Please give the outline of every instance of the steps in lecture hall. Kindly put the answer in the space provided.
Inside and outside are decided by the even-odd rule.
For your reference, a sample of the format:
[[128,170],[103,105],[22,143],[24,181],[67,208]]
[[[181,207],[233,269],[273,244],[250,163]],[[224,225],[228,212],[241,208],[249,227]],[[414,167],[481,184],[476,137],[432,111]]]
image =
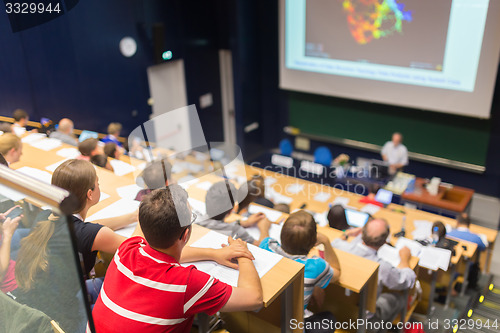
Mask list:
[[[460,333],[470,332],[474,333],[478,333],[482,332],[487,333],[500,333],[500,289],[495,288],[486,294],[482,303],[478,303],[478,305],[473,309],[473,313],[470,319],[473,319],[474,321],[479,320],[485,323],[489,320],[490,328],[485,327],[481,328],[469,329],[469,328],[457,331]],[[498,327],[494,328],[495,320]]]

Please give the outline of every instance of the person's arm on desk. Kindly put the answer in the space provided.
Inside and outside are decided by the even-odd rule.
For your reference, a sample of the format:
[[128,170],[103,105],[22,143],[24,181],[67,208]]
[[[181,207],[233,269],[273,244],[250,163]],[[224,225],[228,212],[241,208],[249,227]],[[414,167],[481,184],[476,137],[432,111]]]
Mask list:
[[260,235],[259,240],[256,240],[253,245],[257,246],[261,245],[260,244],[264,239],[269,237],[269,231],[271,224],[270,220],[265,217],[264,218],[260,220],[257,224],[257,226],[260,232]]
[[[232,293],[227,303],[219,310],[223,312],[248,311],[259,310],[262,306],[263,298],[263,293],[260,279],[252,261],[245,257],[241,257],[237,259],[240,273],[238,279],[238,285],[232,289]],[[246,243],[240,240],[235,240],[232,242],[237,242],[246,248]]]
[[341,272],[340,264],[338,259],[330,243],[330,241],[327,236],[321,233],[317,233],[317,245],[322,244],[323,244],[324,248],[324,258],[330,265],[334,270],[333,276],[332,278],[333,282],[335,282],[339,279]]
[[404,246],[399,251],[400,261],[400,265],[399,263],[398,268],[410,268],[411,251],[410,250],[408,247]]
[[245,228],[250,227],[255,225],[264,218],[265,218],[265,215],[263,213],[259,212],[260,213],[253,214],[248,217],[248,219],[240,221],[240,225]]
[[131,213],[122,215],[115,217],[103,219],[92,221],[92,223],[98,223],[102,225],[106,226],[113,230],[117,230],[121,228],[125,227],[133,223],[138,221],[138,210],[135,211]]

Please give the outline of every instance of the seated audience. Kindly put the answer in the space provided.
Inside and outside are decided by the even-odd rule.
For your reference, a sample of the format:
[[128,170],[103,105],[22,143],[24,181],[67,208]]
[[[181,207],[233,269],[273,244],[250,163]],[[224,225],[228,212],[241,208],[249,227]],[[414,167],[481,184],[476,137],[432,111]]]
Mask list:
[[416,275],[409,265],[411,256],[411,252],[407,247],[403,247],[399,252],[400,258],[400,266],[394,267],[389,263],[377,256],[377,252],[386,242],[386,240],[390,234],[390,229],[387,221],[380,219],[374,219],[367,222],[363,228],[354,229],[347,234],[357,237],[350,242],[336,238],[332,243],[333,247],[365,258],[379,263],[378,283],[379,289],[376,304],[376,311],[370,319],[371,322],[392,321],[402,311],[403,307],[407,305],[407,301],[403,299],[402,294],[393,292],[382,292],[383,287],[396,291],[404,290],[412,288],[416,280]]
[[377,201],[375,199],[377,193],[380,188],[380,186],[376,184],[370,184],[372,185],[368,186],[369,194],[358,201],[361,203],[372,204],[380,207],[384,207],[384,204]]
[[273,209],[287,214],[290,214],[290,208],[288,204],[279,203],[279,204],[274,205]]
[[389,164],[389,170],[391,174],[395,174],[397,171],[402,170],[404,166],[408,165],[408,152],[407,148],[403,144],[403,137],[401,133],[396,132],[392,136],[392,140],[385,143],[382,149],[381,153],[383,160]]
[[270,200],[265,197],[265,182],[263,177],[259,175],[255,175],[251,178],[257,188],[259,189],[259,192],[254,202],[261,205],[271,208],[275,207],[274,206],[274,203]]
[[344,231],[350,228],[350,226],[348,225],[344,207],[339,204],[338,204],[331,206],[327,214],[327,219],[330,227],[339,230]]
[[478,245],[478,251],[484,251],[488,244],[485,244],[481,238],[476,234],[475,234],[470,231],[470,223],[471,225],[470,219],[467,213],[461,213],[457,218],[457,226],[455,229],[448,233],[448,236],[460,239],[474,243]]
[[235,249],[228,258],[237,260],[239,272],[238,287],[232,287],[205,273],[198,270],[193,266],[184,267],[178,264],[198,260],[202,260],[202,256],[187,255],[185,247],[191,235],[192,213],[187,202],[187,194],[179,185],[172,185],[166,188],[155,190],[141,202],[139,213],[140,236],[130,238],[121,245],[107,271],[106,277],[98,299],[93,311],[93,318],[97,332],[190,332],[195,314],[203,312],[210,315],[221,312],[258,310],[262,305],[263,294],[259,277],[251,260],[252,256],[243,241],[229,239],[229,248]]
[[269,236],[270,221],[262,214],[254,214],[255,217],[250,217],[244,222],[246,226],[257,225],[260,231],[260,239],[256,240],[245,230],[240,221],[229,223],[224,222],[224,219],[234,211],[236,201],[234,198],[238,193],[234,185],[226,181],[222,181],[213,184],[207,192],[205,201],[207,214],[210,218],[196,223],[207,228],[237,239],[241,239],[244,241],[258,246],[261,240]]
[[106,155],[102,154],[99,154],[91,156],[90,161],[92,163],[98,166],[106,169],[111,171],[115,171],[114,170],[109,161]]
[[109,142],[104,145],[104,154],[109,157],[116,159],[118,159],[122,156],[122,152],[116,144],[112,142]]
[[[328,237],[318,232],[316,224],[312,215],[302,210],[290,214],[284,224],[281,233],[281,243],[276,240],[271,238],[267,238],[262,241],[260,247],[269,251],[276,253],[305,265],[304,280],[305,278],[304,291],[304,300],[305,320],[311,322],[315,322],[328,317],[332,318],[333,315],[325,313],[314,315],[306,309],[313,295],[316,302],[320,308],[324,297],[324,289],[328,286],[331,281],[336,282],[339,278],[341,273],[338,259],[330,243]],[[314,246],[321,244],[324,246],[324,259],[317,257],[308,257],[309,253]]]
[[78,145],[78,141],[73,134],[74,125],[72,120],[71,122],[71,120],[67,118],[62,118],[59,122],[57,130],[50,133],[49,137],[52,138],[58,139],[65,143],[73,146],[77,146]]
[[18,161],[19,161],[22,154],[22,142],[20,138],[15,135],[11,133],[5,133],[0,136],[0,152],[8,163],[9,165]]
[[[21,109],[17,109],[13,112],[12,117],[14,118],[14,122],[11,126],[11,132],[18,136],[21,136],[26,133],[26,127],[29,120],[29,116],[27,112]],[[37,132],[37,130],[33,128],[32,132]]]
[[104,137],[101,141],[105,143],[107,143],[111,142],[116,144],[117,146],[122,147],[122,143],[118,140],[118,138],[122,129],[122,125],[120,123],[114,122],[109,124],[107,129],[108,135]]
[[97,139],[93,138],[88,138],[78,144],[78,148],[80,152],[81,156],[77,157],[79,159],[85,160],[89,162],[92,156],[102,154],[102,149],[99,145],[99,141]]
[[21,218],[20,216],[13,219],[6,217],[10,212],[18,206],[14,206],[6,212],[0,215],[0,219],[1,223],[0,228],[0,290],[5,293],[11,292],[17,288],[17,284],[15,278],[15,261],[12,260],[11,255],[11,242],[15,231]]
[[144,169],[141,175],[147,188],[139,191],[135,199],[135,200],[140,201],[148,194],[152,191],[169,185],[169,180],[171,180],[171,174],[172,166],[168,160],[164,159],[158,161],[154,161],[148,164]]

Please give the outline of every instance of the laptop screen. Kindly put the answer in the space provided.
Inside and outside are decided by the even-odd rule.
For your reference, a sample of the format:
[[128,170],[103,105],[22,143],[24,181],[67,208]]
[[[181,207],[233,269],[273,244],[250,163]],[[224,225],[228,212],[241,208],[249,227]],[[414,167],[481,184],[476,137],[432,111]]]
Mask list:
[[393,192],[383,189],[379,189],[375,197],[375,200],[383,204],[387,205],[391,203],[392,202]]
[[355,227],[362,227],[365,225],[369,218],[369,214],[364,212],[361,212],[349,209],[345,209],[345,211],[347,222],[350,226]]

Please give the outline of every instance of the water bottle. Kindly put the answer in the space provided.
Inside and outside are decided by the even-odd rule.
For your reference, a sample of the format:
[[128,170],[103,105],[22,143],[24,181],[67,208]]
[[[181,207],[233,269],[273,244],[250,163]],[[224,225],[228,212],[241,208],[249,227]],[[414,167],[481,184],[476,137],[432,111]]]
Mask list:
[[406,215],[403,215],[402,219],[402,223],[401,230],[403,232],[405,232],[406,224]]
[[433,229],[432,236],[432,246],[436,246],[437,242],[438,244],[439,238],[439,234],[438,227],[434,227]]

